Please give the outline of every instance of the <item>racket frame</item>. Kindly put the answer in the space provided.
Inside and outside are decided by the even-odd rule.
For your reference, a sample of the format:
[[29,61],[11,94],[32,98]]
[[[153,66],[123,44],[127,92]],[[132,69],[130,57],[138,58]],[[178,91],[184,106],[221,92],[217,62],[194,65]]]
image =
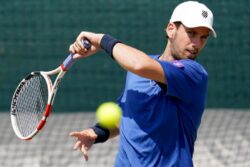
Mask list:
[[[51,112],[55,97],[60,83],[65,74],[71,67],[74,64],[75,60],[72,53],[68,55],[68,56],[59,67],[51,71],[43,71],[33,72],[27,76],[21,81],[16,89],[12,99],[11,106],[11,121],[13,129],[17,136],[21,139],[26,140],[30,140],[44,127],[45,123]],[[36,128],[32,133],[26,136],[23,136],[20,131],[17,124],[16,113],[16,102],[18,95],[20,92],[22,88],[31,77],[38,74],[39,74],[45,79],[47,86],[48,94],[48,98],[46,107],[42,118],[39,122]],[[82,40],[83,45],[87,50],[91,48],[91,43],[86,39]],[[49,76],[55,75],[58,74],[53,84],[52,86],[52,83],[51,79]]]
[[[25,140],[29,140],[33,138],[44,126],[46,122],[46,121],[49,116],[51,112],[54,101],[59,85],[59,84],[67,71],[64,69],[62,65],[57,68],[51,71],[40,71],[32,72],[26,77],[22,80],[15,91],[12,102],[11,115],[11,121],[13,129],[17,136],[21,139]],[[15,115],[16,110],[15,107],[16,99],[19,93],[22,88],[32,76],[37,75],[37,74],[42,76],[46,82],[47,86],[48,94],[48,98],[46,108],[44,112],[43,111],[43,116],[41,120],[39,122],[36,128],[31,134],[27,136],[23,136],[20,131],[17,124],[16,113]],[[55,75],[58,74],[53,84],[49,76]]]

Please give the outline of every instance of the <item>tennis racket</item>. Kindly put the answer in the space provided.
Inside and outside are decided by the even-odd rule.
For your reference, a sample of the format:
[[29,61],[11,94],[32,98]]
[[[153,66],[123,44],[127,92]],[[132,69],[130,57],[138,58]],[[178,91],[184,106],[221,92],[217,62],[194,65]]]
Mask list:
[[[59,85],[66,72],[68,71],[75,61],[73,58],[73,54],[69,54],[68,56],[59,67],[51,71],[42,71],[32,72],[28,75],[20,82],[15,91],[11,103],[11,121],[13,129],[15,133],[20,139],[27,140],[31,139],[44,127],[45,123],[51,112],[52,108]],[[92,46],[87,39],[82,41],[84,48],[88,49]],[[51,76],[58,74],[53,84],[52,85]]]

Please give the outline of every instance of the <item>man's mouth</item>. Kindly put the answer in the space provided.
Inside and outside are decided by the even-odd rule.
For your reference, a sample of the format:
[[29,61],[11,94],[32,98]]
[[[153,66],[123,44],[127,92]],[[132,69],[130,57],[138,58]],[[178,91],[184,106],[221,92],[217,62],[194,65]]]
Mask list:
[[187,52],[191,54],[192,55],[197,55],[198,54],[198,50],[197,49],[193,49],[191,50],[187,49]]

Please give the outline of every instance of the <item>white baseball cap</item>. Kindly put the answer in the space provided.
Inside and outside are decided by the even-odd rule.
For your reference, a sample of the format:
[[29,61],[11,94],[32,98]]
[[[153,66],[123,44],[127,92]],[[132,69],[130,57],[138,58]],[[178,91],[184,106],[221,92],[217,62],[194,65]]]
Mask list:
[[202,27],[206,27],[211,30],[212,36],[216,38],[216,33],[212,26],[213,26],[213,14],[209,8],[205,5],[201,3],[194,1],[187,1],[178,5],[174,10],[170,19],[170,22],[180,22],[185,26],[189,28]]

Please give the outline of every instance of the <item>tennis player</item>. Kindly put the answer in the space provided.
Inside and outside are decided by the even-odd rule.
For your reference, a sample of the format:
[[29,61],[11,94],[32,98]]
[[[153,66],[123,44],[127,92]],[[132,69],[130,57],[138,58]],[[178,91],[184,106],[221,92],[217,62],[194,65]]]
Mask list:
[[[202,65],[195,61],[198,56],[205,46],[209,36],[216,37],[216,33],[213,27],[213,14],[204,4],[192,1],[188,1],[180,4],[175,8],[168,24],[165,29],[168,40],[164,52],[160,55],[153,55],[149,56],[143,52],[137,49],[127,45],[108,35],[88,32],[81,32],[76,41],[71,45],[69,50],[74,53],[76,58],[80,58],[92,55],[102,49],[108,53],[121,67],[128,71],[126,81],[125,88],[118,102],[122,109],[123,114],[121,119],[120,126],[114,129],[106,129],[101,127],[97,124],[92,127],[82,131],[71,132],[70,135],[78,139],[74,149],[79,149],[83,154],[86,160],[88,159],[88,151],[94,143],[104,142],[109,138],[120,135],[120,144],[115,163],[115,167],[193,167],[192,159],[197,132],[204,111],[207,91],[208,74]],[[86,50],[82,45],[80,40],[86,37],[92,44],[91,50]]]

